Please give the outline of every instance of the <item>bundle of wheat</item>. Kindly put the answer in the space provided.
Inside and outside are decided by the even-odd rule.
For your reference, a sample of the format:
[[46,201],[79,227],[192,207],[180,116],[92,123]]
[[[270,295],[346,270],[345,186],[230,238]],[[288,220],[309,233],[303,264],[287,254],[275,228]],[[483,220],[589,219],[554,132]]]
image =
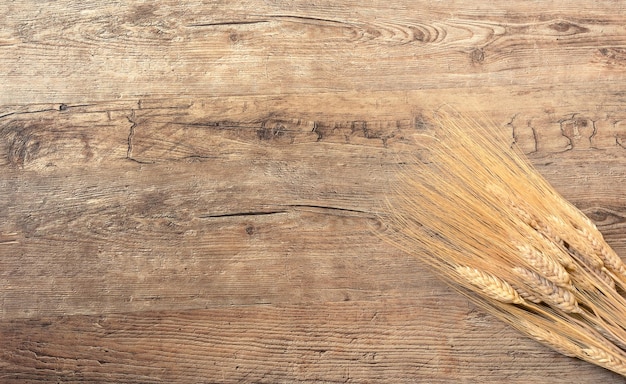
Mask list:
[[594,224],[587,217],[552,188],[509,141],[499,136],[493,126],[451,113],[439,114],[434,120],[434,133],[418,135],[422,156],[400,160],[401,167],[392,186],[387,203],[387,219],[392,229],[388,237],[393,244],[424,261],[438,274],[477,304],[522,332],[568,356],[577,357],[626,376],[626,299],[622,296],[626,290],[626,268],[622,261],[606,243]]

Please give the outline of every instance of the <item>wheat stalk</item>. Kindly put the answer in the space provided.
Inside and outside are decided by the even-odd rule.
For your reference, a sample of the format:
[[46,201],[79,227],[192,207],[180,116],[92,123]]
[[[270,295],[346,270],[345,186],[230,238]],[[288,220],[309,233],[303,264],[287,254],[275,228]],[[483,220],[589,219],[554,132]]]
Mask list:
[[417,143],[428,155],[423,161],[416,158],[398,159],[400,166],[385,206],[390,230],[386,237],[395,245],[425,262],[445,280],[483,308],[533,338],[564,354],[591,362],[626,376],[626,305],[626,267],[617,254],[611,249],[590,219],[563,198],[537,173],[523,156],[504,139],[499,138],[493,127],[453,113],[443,113],[435,117],[433,134],[416,136]]

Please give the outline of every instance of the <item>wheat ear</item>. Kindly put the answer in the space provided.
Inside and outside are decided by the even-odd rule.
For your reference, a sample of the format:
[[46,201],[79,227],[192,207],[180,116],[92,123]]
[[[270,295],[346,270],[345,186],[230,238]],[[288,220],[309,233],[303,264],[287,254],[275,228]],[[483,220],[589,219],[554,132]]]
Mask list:
[[465,279],[471,284],[477,288],[483,293],[493,299],[505,303],[523,304],[524,301],[517,291],[507,282],[489,273],[473,268],[465,266],[457,266],[456,271],[461,277]]
[[499,137],[493,125],[482,124],[462,116],[443,113],[436,116],[432,135],[418,134],[416,144],[427,156],[398,159],[399,171],[391,186],[385,208],[392,236],[387,237],[393,244],[422,260],[444,279],[475,303],[517,329],[565,354],[591,362],[626,376],[626,324],[626,298],[622,295],[626,290],[626,267],[617,254],[611,249],[590,219],[559,195],[506,139]]
[[548,280],[560,286],[570,286],[571,282],[570,276],[563,266],[547,255],[536,249],[528,245],[519,244],[517,247],[521,255],[529,264],[534,269]]
[[581,311],[574,295],[570,290],[560,287],[544,277],[533,271],[521,267],[517,267],[513,269],[522,279],[533,294],[542,299],[543,302],[554,306],[568,313],[580,313]]
[[582,349],[582,351],[590,362],[594,363],[609,369],[626,376],[626,363],[623,359],[616,357],[614,353],[609,353],[602,349],[595,347],[589,347]]

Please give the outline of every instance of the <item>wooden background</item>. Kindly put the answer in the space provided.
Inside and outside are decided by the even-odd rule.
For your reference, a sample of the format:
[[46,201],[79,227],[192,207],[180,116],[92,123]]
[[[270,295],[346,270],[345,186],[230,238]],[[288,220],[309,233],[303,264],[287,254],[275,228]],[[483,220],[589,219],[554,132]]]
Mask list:
[[79,382],[166,383],[219,382],[621,383],[625,380],[603,369],[555,353],[482,313],[435,279],[419,262],[390,247],[376,235],[380,207],[402,138],[419,128],[432,110],[446,101],[463,111],[486,113],[520,145],[540,171],[565,196],[590,215],[618,253],[626,258],[626,5],[618,1],[317,1],[299,0],[233,1],[0,1],[0,382]]

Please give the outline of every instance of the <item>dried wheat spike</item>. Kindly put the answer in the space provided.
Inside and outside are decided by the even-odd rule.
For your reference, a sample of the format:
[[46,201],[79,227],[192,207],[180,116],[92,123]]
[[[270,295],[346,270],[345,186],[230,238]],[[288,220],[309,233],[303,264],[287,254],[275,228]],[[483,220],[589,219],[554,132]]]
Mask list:
[[623,350],[626,350],[626,344],[617,337],[615,336],[610,332],[605,329],[601,326],[597,324],[592,324],[592,328],[602,335],[603,337],[617,346]]
[[568,202],[566,202],[560,206],[570,218],[571,225],[577,228],[582,228],[586,227],[590,230],[597,231],[597,227],[586,215],[572,204]]
[[494,195],[499,200],[505,203],[508,208],[512,210],[515,215],[524,223],[534,229],[538,229],[538,223],[536,217],[530,213],[528,208],[523,203],[514,201],[513,198],[500,187],[494,184],[489,184],[485,186],[486,191]]
[[[547,246],[551,248],[551,253],[559,262],[562,266],[570,270],[576,270],[576,265],[570,256],[563,249],[563,241],[559,235],[548,225],[538,218],[535,214],[531,213],[532,209],[525,203],[520,200],[514,201],[512,197],[504,192],[501,188],[492,184],[485,186],[487,190],[505,203],[518,219],[536,231],[549,241],[545,242]],[[597,268],[601,267],[600,259],[594,260]]]
[[529,264],[531,266],[540,274],[547,279],[560,286],[568,287],[571,283],[570,276],[563,266],[532,246],[518,244],[517,248],[520,252],[520,254]]
[[537,273],[521,267],[512,268],[516,274],[521,277],[531,290],[531,293],[535,293],[537,297],[541,298],[543,302],[554,306],[568,313],[580,313],[582,312],[578,306],[578,304],[572,292],[567,289],[558,286]]
[[540,298],[529,292],[523,288],[518,286],[514,284],[511,284],[511,285],[525,301],[531,302],[537,304],[538,304],[542,302],[541,298]]
[[599,270],[605,267],[601,259],[593,253],[589,254],[584,254],[578,251],[577,251],[575,247],[571,247],[568,250],[569,255],[570,255],[577,260],[583,265],[587,266],[590,269],[595,270]]
[[601,235],[592,232],[585,228],[581,228],[576,230],[585,238],[589,241],[593,250],[599,256],[603,263],[609,270],[626,277],[626,268],[620,257],[610,248],[605,243]]
[[416,134],[417,146],[428,153],[428,161],[414,158],[412,152],[407,152],[409,159],[397,162],[401,166],[387,201],[389,218],[395,230],[390,236],[398,247],[419,258],[478,305],[526,334],[564,354],[586,360],[626,376],[626,296],[626,266],[604,240],[593,223],[549,185],[518,150],[512,149],[510,140],[499,136],[494,126],[445,112],[436,121],[437,126],[433,135]]
[[607,269],[603,268],[598,270],[593,270],[592,272],[605,283],[614,290],[615,290],[615,282],[611,276],[610,275]]
[[[519,219],[532,228],[539,231],[539,224],[537,218],[533,215],[529,213],[527,209],[524,209],[521,203],[516,203],[512,200],[508,198],[508,203],[511,209],[515,212]],[[561,240],[557,238],[557,242]]]
[[550,236],[555,236],[554,233],[560,233],[567,237],[566,239],[561,239],[561,241],[566,240],[569,245],[568,251],[576,258],[589,267],[599,269],[604,267],[604,262],[597,256],[595,251],[585,238],[581,238],[575,229],[575,228],[569,225],[561,218],[551,214],[547,219],[550,225],[546,224],[542,225],[541,231],[545,231]]
[[483,271],[474,268],[463,266],[457,266],[455,269],[458,274],[469,282],[483,293],[493,299],[506,303],[522,304],[524,301],[513,287],[505,281],[495,276]]
[[532,338],[541,343],[549,346],[556,351],[568,357],[578,357],[581,352],[579,348],[566,338],[549,330],[541,328],[530,322],[524,321],[520,321],[524,327],[524,328]]
[[551,240],[542,235],[543,241],[542,243],[546,249],[547,253],[551,256],[555,258],[566,270],[572,272],[577,271],[578,267],[574,260],[567,250],[565,250],[562,244],[560,245],[556,244]]
[[579,271],[573,272],[571,273],[573,284],[578,288],[587,290],[591,292],[596,291],[601,285],[603,283],[616,293],[616,285],[614,280],[610,273],[607,269],[603,268],[599,269],[593,268],[589,268],[588,271],[592,276],[591,278],[583,273]]
[[582,351],[587,358],[592,362],[599,365],[618,373],[626,376],[626,363],[622,360],[617,357],[614,353],[609,353],[601,349],[592,346],[582,349]]

